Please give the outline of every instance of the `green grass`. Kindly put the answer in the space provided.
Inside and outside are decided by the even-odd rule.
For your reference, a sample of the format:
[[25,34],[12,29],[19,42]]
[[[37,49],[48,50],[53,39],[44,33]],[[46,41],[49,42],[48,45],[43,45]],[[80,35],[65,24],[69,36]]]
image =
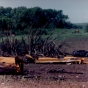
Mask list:
[[84,31],[86,30],[82,29],[79,29],[79,33],[74,33],[75,29],[54,29],[56,30],[52,30],[53,34],[51,37],[54,38],[58,35],[59,35],[57,39],[56,38],[57,41],[67,39],[71,38],[69,39],[73,38],[72,39],[76,38],[80,38],[78,39],[83,38],[88,38],[88,33]]
[[[77,39],[81,39],[81,38],[88,38],[88,33],[87,32],[86,33],[84,29],[78,29],[79,30],[79,33],[74,33],[74,32],[76,29],[53,29],[48,31],[48,34],[53,33],[52,35],[50,36],[50,40],[53,40],[54,38],[57,37],[55,41],[61,41],[65,39],[71,39],[72,38],[72,39],[76,39],[77,38]],[[22,35],[17,35],[15,36],[15,39],[21,40],[22,39]],[[25,34],[23,36],[24,39],[28,41],[28,35],[27,34]],[[47,38],[49,35],[44,35],[42,36],[43,39]],[[7,37],[4,37],[5,40]],[[0,41],[1,41],[1,38],[0,38]],[[59,35],[59,36],[58,35]],[[58,37],[57,36],[58,36]]]

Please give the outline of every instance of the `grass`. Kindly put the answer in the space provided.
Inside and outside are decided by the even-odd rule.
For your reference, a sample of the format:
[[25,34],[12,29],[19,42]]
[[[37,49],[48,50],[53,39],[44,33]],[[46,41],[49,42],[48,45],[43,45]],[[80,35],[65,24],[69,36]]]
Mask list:
[[[51,37],[51,39],[55,38],[57,36],[59,37],[57,37],[56,41],[62,41],[66,39],[70,39],[68,40],[73,39],[80,39],[85,38],[83,39],[88,38],[88,33],[84,31],[86,30],[82,29],[79,29],[79,33],[74,33],[75,31],[75,29],[54,29],[56,30],[52,30],[53,34]],[[58,35],[59,35],[59,36],[58,36]]]
[[[78,39],[77,38],[79,39],[84,38],[88,38],[88,33],[84,31],[86,30],[82,29],[78,29],[76,30],[79,30],[79,33],[74,33],[76,29],[57,29],[51,29],[53,30],[49,30],[48,33],[48,34],[53,33],[50,37],[50,40],[53,40],[56,36],[57,38],[56,37],[55,41],[61,41],[67,39],[76,39],[74,38]],[[21,40],[22,38],[22,36],[24,36],[23,37],[28,43],[28,34],[24,34],[24,35],[18,35],[14,36],[15,39]],[[48,37],[50,35],[42,35],[43,40],[44,39]],[[4,41],[7,37],[3,37]],[[2,36],[0,39],[1,42],[2,38]],[[8,37],[9,39],[11,38],[9,37]],[[47,30],[47,29],[46,28],[46,30]],[[59,37],[57,37],[57,36],[58,36]]]

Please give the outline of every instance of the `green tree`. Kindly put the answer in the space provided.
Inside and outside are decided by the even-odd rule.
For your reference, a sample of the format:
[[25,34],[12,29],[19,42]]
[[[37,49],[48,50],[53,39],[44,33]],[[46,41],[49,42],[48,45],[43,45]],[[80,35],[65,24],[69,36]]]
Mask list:
[[87,23],[85,30],[87,33],[88,31],[88,25]]

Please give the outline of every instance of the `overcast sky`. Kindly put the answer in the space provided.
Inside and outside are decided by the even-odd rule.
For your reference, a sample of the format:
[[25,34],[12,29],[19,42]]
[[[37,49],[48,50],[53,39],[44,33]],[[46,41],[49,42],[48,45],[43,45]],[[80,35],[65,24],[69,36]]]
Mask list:
[[69,21],[71,21],[73,23],[79,23],[88,22],[88,0],[0,0],[0,6],[7,7],[12,7],[12,8],[21,6],[25,6],[29,8],[33,7],[38,6],[44,9],[48,9],[51,8],[49,9],[63,10],[63,12],[64,14],[69,16]]

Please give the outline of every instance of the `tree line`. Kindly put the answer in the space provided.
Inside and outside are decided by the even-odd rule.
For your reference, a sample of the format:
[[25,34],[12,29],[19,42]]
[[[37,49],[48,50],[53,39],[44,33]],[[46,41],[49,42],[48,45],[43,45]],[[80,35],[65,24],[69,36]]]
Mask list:
[[16,30],[14,31],[19,30],[27,30],[31,27],[32,28],[42,28],[44,26],[46,28],[76,28],[80,27],[76,25],[71,23],[71,22],[68,21],[69,18],[68,15],[64,15],[62,10],[48,9],[43,9],[39,7],[28,8],[24,7],[10,8],[12,7],[3,8],[5,7],[0,7],[0,31],[3,30],[1,31],[8,30]]

